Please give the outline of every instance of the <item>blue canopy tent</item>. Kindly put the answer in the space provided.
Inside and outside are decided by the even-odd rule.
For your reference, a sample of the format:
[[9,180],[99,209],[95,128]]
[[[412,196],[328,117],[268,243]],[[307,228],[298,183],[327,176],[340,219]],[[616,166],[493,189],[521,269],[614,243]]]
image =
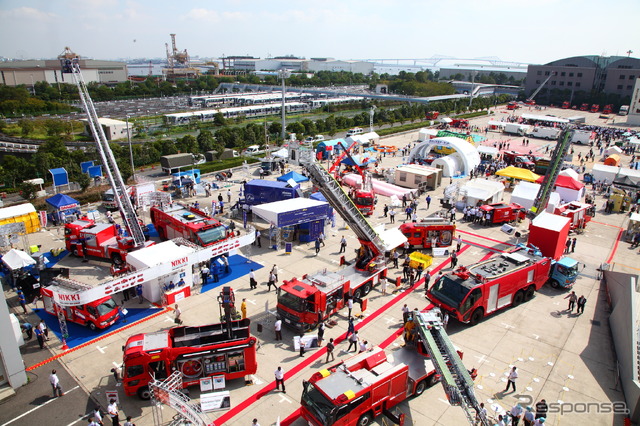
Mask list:
[[309,178],[295,171],[291,171],[291,172],[285,174],[281,176],[275,180],[283,182],[287,182],[291,179],[293,179],[295,183],[305,182],[309,181]]
[[346,146],[345,140],[341,138],[332,140],[323,141],[318,144],[316,148],[316,159],[325,159],[329,158],[331,152],[336,153],[342,150],[340,143],[344,146]]
[[66,222],[67,217],[73,218],[76,214],[80,214],[80,210],[77,208],[81,205],[78,201],[65,194],[57,194],[47,199],[46,198],[46,203],[50,205],[54,210],[48,214],[49,218],[54,224]]

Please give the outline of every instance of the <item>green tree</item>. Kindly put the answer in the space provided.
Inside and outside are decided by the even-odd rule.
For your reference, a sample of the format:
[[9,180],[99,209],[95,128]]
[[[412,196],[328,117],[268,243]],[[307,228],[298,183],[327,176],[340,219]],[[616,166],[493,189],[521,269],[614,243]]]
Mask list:
[[200,130],[200,131],[197,137],[197,142],[199,150],[198,152],[203,153],[214,149],[215,139],[213,135],[210,131],[206,130]]
[[37,186],[31,183],[25,182],[24,182],[19,185],[18,189],[19,189],[22,196],[24,198],[29,201],[35,199],[36,195],[36,193],[38,190]]
[[81,191],[84,192],[88,189],[91,183],[91,179],[87,173],[81,173],[76,176],[76,181],[81,188]]
[[53,136],[53,137],[61,135],[65,132],[65,124],[63,121],[54,119],[48,119],[44,121],[44,127],[48,136]]
[[15,188],[18,181],[29,179],[33,176],[33,167],[30,162],[22,158],[17,157],[13,155],[5,155],[3,163],[4,179],[11,182],[11,186]]
[[18,125],[21,129],[21,133],[23,137],[27,137],[33,131],[35,127],[33,121],[25,119],[22,119],[18,121]]
[[178,150],[183,153],[196,153],[200,152],[198,148],[198,140],[194,136],[190,135],[185,135],[185,136],[176,140],[176,146]]

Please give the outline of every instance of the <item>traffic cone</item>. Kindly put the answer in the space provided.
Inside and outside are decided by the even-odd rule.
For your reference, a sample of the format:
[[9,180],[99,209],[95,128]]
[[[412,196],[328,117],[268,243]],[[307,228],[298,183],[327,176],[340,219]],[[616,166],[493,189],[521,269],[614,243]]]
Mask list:
[[66,339],[64,338],[62,338],[62,345],[61,350],[68,350],[69,348],[66,342]]

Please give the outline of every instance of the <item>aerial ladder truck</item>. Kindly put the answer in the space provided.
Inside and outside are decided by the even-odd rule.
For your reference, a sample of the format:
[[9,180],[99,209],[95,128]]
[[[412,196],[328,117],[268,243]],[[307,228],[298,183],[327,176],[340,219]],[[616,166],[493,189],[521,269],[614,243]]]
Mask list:
[[347,226],[353,230],[361,244],[355,262],[336,272],[323,271],[316,274],[307,274],[302,277],[284,281],[278,290],[277,310],[285,325],[301,331],[311,330],[344,307],[348,299],[362,300],[380,280],[387,279],[387,270],[384,253],[404,244],[407,239],[398,229],[384,231],[384,240],[371,225],[334,177],[319,164],[314,161],[303,160],[303,165],[308,172],[307,176],[326,198],[329,203],[344,220]]
[[562,164],[571,144],[572,130],[568,127],[563,130],[560,136],[552,154],[550,163],[545,175],[544,180],[529,212],[532,219],[545,209],[560,172],[562,169]]
[[535,105],[534,97],[535,99],[535,97],[542,89],[551,78],[557,74],[555,72],[551,72],[550,74],[542,83],[532,94],[529,98],[526,99],[525,104],[530,105]]
[[111,187],[116,195],[115,199],[127,231],[132,240],[129,250],[145,246],[145,238],[143,230],[128,194],[114,155],[110,148],[93,103],[79,65],[79,56],[72,52],[68,46],[64,51],[59,57],[63,73],[71,74],[72,78],[78,89],[83,108],[87,115],[87,119],[99,154],[103,164]]
[[375,192],[374,194],[371,175],[368,171],[360,167],[355,159],[351,156],[350,151],[359,142],[355,141],[346,149],[343,144],[339,143],[343,150],[341,154],[331,167],[328,172],[338,178],[336,174],[333,173],[334,170],[339,169],[341,163],[347,156],[351,161],[355,169],[362,179],[362,183],[360,187],[355,187],[348,193],[356,206],[364,216],[370,216],[374,213],[375,205]]
[[412,319],[415,325],[414,329],[422,342],[434,366],[451,406],[461,406],[470,424],[475,426],[477,413],[479,422],[482,426],[488,426],[492,424],[482,410],[474,392],[474,384],[472,376],[475,372],[470,373],[466,368],[453,344],[444,329],[438,310],[414,313]]

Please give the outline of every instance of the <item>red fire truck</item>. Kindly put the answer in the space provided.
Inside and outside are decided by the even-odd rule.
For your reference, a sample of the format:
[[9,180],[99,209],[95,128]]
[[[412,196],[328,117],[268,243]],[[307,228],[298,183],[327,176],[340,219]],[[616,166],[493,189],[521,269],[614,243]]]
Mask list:
[[556,207],[554,214],[570,218],[570,230],[580,230],[585,228],[587,224],[595,215],[595,205],[584,203],[577,201],[573,201]]
[[597,113],[599,111],[600,107],[601,106],[597,104],[593,104],[590,109],[590,112],[595,113]]
[[510,101],[507,105],[507,109],[510,110],[515,110],[519,108],[519,104],[518,103],[514,101]]
[[612,112],[613,106],[612,104],[608,104],[603,107],[603,114],[611,114]]
[[[108,259],[115,263],[123,263],[128,252],[136,248],[135,243],[133,238],[121,236],[118,232],[116,225],[112,224],[98,223],[90,219],[84,218],[72,222],[65,225],[65,241],[66,249],[77,256],[83,256],[85,255]],[[155,243],[147,241],[144,246],[149,246]]]
[[256,345],[257,339],[250,334],[250,319],[200,326],[180,326],[153,333],[138,334],[130,337],[123,349],[123,386],[126,395],[131,396],[136,394],[142,399],[150,399],[148,385],[153,375],[157,380],[166,378],[174,371],[179,370],[183,375],[183,388],[197,384],[202,377],[222,375],[228,380],[244,377],[257,372]]
[[571,106],[569,101],[563,101],[562,108],[563,109],[569,109]]
[[527,169],[532,170],[535,168],[535,163],[530,160],[527,156],[514,151],[505,151],[503,154],[503,158],[504,162],[508,165],[513,165],[513,166]]
[[399,229],[407,238],[409,243],[414,247],[432,248],[434,239],[437,247],[444,247],[451,246],[454,237],[456,227],[453,223],[443,218],[434,217],[430,217],[416,223],[404,223],[400,225]]
[[526,211],[524,207],[516,203],[505,204],[503,203],[496,203],[479,206],[483,213],[486,219],[486,213],[490,213],[491,223],[496,224],[515,221],[518,219],[524,219],[526,216]]
[[151,220],[162,240],[170,239],[181,237],[199,245],[204,247],[212,245],[227,238],[227,230],[225,226],[214,218],[207,215],[202,211],[196,208],[183,205],[179,203],[175,203],[165,206],[155,206],[151,208],[150,213]]
[[469,120],[465,119],[452,119],[450,126],[456,128],[468,128],[469,126]]
[[387,267],[383,265],[371,266],[369,271],[358,270],[357,265],[351,265],[337,272],[322,271],[312,275],[303,275],[301,279],[293,278],[289,281],[285,280],[278,289],[277,310],[285,325],[303,331],[314,329],[320,322],[325,320],[343,308],[348,297],[360,299],[368,295],[372,288],[382,280],[386,279]]
[[[412,325],[409,329],[405,326],[405,331],[410,332],[406,345],[386,353],[380,347],[375,347],[369,352],[364,352],[313,374],[309,381],[303,381],[303,393],[301,399],[301,415],[310,425],[319,426],[358,426],[371,424],[374,418],[382,414],[387,416],[395,423],[402,424],[403,414],[399,419],[390,411],[393,407],[413,396],[419,396],[427,389],[440,381],[442,372],[449,379],[450,370],[463,371],[463,377],[458,377],[459,383],[453,386],[445,382],[446,395],[452,405],[456,405],[456,391],[451,387],[457,387],[472,392],[474,371],[470,378],[461,360],[463,354],[455,348],[439,325],[439,320],[428,322],[429,317],[434,317],[433,313],[418,313],[414,316],[412,311],[405,325]],[[434,359],[428,354],[434,354]]]
[[119,316],[119,311],[115,300],[110,296],[101,298],[82,305],[74,306],[62,307],[55,303],[53,292],[46,287],[42,287],[41,292],[43,299],[45,311],[53,315],[57,315],[60,310],[62,312],[66,320],[82,325],[86,326],[92,330],[100,329],[104,329],[114,324],[117,320]]
[[437,119],[439,115],[439,111],[429,111],[431,112],[427,112],[425,118],[428,120],[435,120]]
[[519,245],[512,251],[466,267],[460,267],[455,271],[439,278],[427,292],[427,297],[431,302],[462,322],[475,325],[484,317],[509,306],[516,306],[533,298],[535,293],[548,279],[552,264],[551,259],[545,257],[536,249]]
[[580,107],[580,110],[583,111],[587,111],[589,110],[589,106],[588,103],[582,103]]

